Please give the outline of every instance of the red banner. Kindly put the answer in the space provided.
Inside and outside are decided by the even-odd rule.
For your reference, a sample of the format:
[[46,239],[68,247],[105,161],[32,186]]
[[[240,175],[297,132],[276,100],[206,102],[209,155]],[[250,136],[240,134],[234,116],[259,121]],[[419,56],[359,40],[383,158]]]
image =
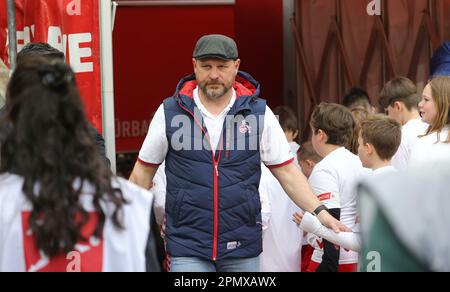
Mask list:
[[[77,84],[84,101],[86,114],[95,127],[101,132],[102,124],[100,57],[99,12],[98,0],[15,0],[16,6],[18,51],[26,44],[32,42],[46,42],[65,53],[67,61],[72,67],[77,75]],[[0,57],[7,64],[8,56],[7,17],[7,1],[1,1],[0,6]]]

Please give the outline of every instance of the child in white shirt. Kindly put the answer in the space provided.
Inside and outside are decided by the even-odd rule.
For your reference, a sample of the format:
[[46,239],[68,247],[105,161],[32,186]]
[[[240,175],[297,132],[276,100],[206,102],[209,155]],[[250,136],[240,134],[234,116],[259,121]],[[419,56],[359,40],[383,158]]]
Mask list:
[[[267,228],[263,234],[263,251],[260,257],[260,268],[261,272],[299,272],[300,268],[302,244],[302,235],[298,232],[297,227],[291,220],[292,214],[300,210],[293,202],[285,192],[280,184],[267,167],[263,166],[260,187],[260,194],[266,194],[268,198],[271,213]],[[276,116],[278,116],[280,124],[283,130],[291,148],[291,153],[296,157],[296,165],[298,166],[296,153],[300,147],[295,141],[299,133],[297,119],[295,115],[289,108],[283,107],[277,107],[273,111]]]
[[450,77],[434,77],[425,88],[423,93],[422,100],[419,104],[419,108],[423,121],[430,125],[425,135],[422,136],[413,148],[410,165],[433,161],[441,161],[446,158],[450,158],[450,118],[449,114],[450,98]]
[[[297,153],[297,157],[301,168],[304,175],[308,178],[310,177],[314,168],[322,159],[315,151],[311,141],[306,141],[308,142],[303,143]],[[308,241],[307,232],[304,232],[302,251],[301,264],[301,272],[306,272],[311,262],[311,258],[314,251],[314,247]]]
[[419,136],[424,135],[429,125],[422,121],[418,109],[418,104],[420,99],[416,85],[409,79],[404,77],[398,77],[386,83],[386,84],[380,94],[379,103],[389,117],[394,119],[402,125],[402,140],[397,152],[392,159],[392,165],[399,170],[404,170],[408,167],[408,162],[410,158],[412,149],[419,139]]
[[[324,159],[316,165],[309,179],[310,184],[313,191],[334,216],[351,229],[355,224],[357,212],[356,207],[356,192],[354,186],[359,177],[364,173],[364,169],[358,157],[345,148],[350,146],[355,125],[354,119],[348,109],[340,105],[322,103],[314,111],[310,124],[313,133],[312,142],[315,150]],[[333,243],[323,239],[323,245],[318,238],[319,244],[314,251],[308,271],[357,271],[358,253],[336,249]]]
[[[402,136],[400,124],[393,119],[379,115],[375,115],[368,118],[361,123],[361,127],[358,136],[358,154],[362,162],[364,167],[372,168],[374,177],[391,172],[396,172],[396,170],[391,164],[392,158],[397,151],[400,145]],[[297,222],[301,221],[300,228],[306,231],[310,232],[331,242],[338,245],[343,248],[359,252],[361,248],[361,243],[359,233],[359,219],[357,218],[356,223],[353,229],[353,233],[342,232],[337,234],[322,225],[319,220],[310,214],[305,214],[302,218],[297,214]]]

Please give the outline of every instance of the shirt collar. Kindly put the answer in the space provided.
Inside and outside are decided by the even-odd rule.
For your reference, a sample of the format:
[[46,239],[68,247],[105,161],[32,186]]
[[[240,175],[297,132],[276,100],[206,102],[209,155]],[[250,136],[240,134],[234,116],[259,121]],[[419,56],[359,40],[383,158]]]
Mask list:
[[193,97],[196,105],[201,112],[206,116],[210,118],[215,119],[222,117],[224,115],[228,114],[228,113],[231,109],[235,103],[237,98],[236,92],[233,87],[232,90],[232,97],[229,103],[222,112],[217,116],[214,115],[210,113],[202,103],[199,94],[199,88],[198,86],[194,89],[193,93]]

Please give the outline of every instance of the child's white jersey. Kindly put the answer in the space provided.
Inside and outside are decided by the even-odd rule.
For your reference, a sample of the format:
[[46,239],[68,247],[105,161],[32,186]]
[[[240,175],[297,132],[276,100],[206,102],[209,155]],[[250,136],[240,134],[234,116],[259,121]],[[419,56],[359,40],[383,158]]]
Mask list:
[[[296,224],[292,220],[294,213],[300,210],[284,191],[280,184],[267,167],[262,164],[262,171],[259,192],[261,197],[263,224],[267,224],[267,228],[263,233],[263,251],[260,257],[260,268],[261,272],[299,272],[300,270],[303,235],[298,229]],[[297,157],[296,153],[300,147],[295,141],[289,144],[292,153],[296,159]],[[269,220],[265,219],[264,205],[269,205],[270,216]],[[294,163],[298,166],[297,159]],[[264,204],[265,201],[269,202]]]
[[445,126],[440,133],[435,132],[430,134],[426,136],[421,137],[414,146],[411,153],[411,157],[409,162],[409,166],[413,166],[418,164],[427,163],[439,162],[450,158],[450,143],[444,143],[448,138],[450,126]]
[[389,166],[384,167],[374,170],[373,171],[373,177],[376,177],[382,175],[391,173],[395,173],[398,172],[398,169],[391,165]]
[[[14,271],[19,272],[32,271],[102,271],[106,272],[115,271],[145,271],[145,251],[148,237],[151,207],[153,198],[152,194],[120,178],[113,179],[113,187],[121,189],[124,196],[129,203],[123,206],[122,213],[124,230],[116,229],[110,218],[114,207],[109,203],[101,203],[106,216],[102,239],[95,238],[92,234],[98,218],[92,203],[92,196],[94,189],[88,182],[84,184],[80,201],[85,210],[89,213],[89,221],[81,231],[89,238],[89,242],[81,242],[75,246],[75,250],[67,255],[63,255],[50,259],[38,250],[34,236],[29,228],[29,218],[33,207],[26,198],[22,190],[23,184],[23,178],[10,174],[0,175],[0,271]],[[74,182],[75,186],[80,182]]]
[[401,143],[397,152],[392,159],[392,164],[396,169],[400,170],[404,170],[408,168],[408,162],[410,159],[412,149],[419,139],[419,136],[424,135],[428,129],[429,125],[425,123],[419,118],[412,120],[405,124],[402,128],[402,132]]
[[270,202],[271,212],[270,219],[268,223],[268,227],[263,234],[263,251],[260,257],[260,268],[261,272],[299,272],[301,261],[301,251],[303,239],[303,234],[292,220],[294,212],[299,212],[300,210],[284,191],[280,184],[267,167],[263,166],[262,171],[261,181],[259,189],[261,195],[266,193]]
[[[357,211],[357,199],[356,184],[367,174],[368,170],[363,167],[359,157],[342,147],[332,152],[316,165],[309,179],[309,182],[313,191],[328,209],[341,208],[341,222],[352,230],[358,224]],[[339,264],[350,264],[358,262],[358,253],[341,249],[340,259]],[[315,262],[321,263],[323,254],[323,250],[316,248],[311,259]]]

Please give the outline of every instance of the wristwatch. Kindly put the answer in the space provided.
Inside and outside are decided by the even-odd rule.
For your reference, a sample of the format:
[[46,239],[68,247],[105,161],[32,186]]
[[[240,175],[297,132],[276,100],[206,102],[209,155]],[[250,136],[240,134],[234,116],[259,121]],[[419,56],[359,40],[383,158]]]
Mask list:
[[315,216],[318,216],[320,212],[325,211],[323,210],[328,211],[328,208],[324,205],[320,205],[320,206],[316,208],[313,212]]

